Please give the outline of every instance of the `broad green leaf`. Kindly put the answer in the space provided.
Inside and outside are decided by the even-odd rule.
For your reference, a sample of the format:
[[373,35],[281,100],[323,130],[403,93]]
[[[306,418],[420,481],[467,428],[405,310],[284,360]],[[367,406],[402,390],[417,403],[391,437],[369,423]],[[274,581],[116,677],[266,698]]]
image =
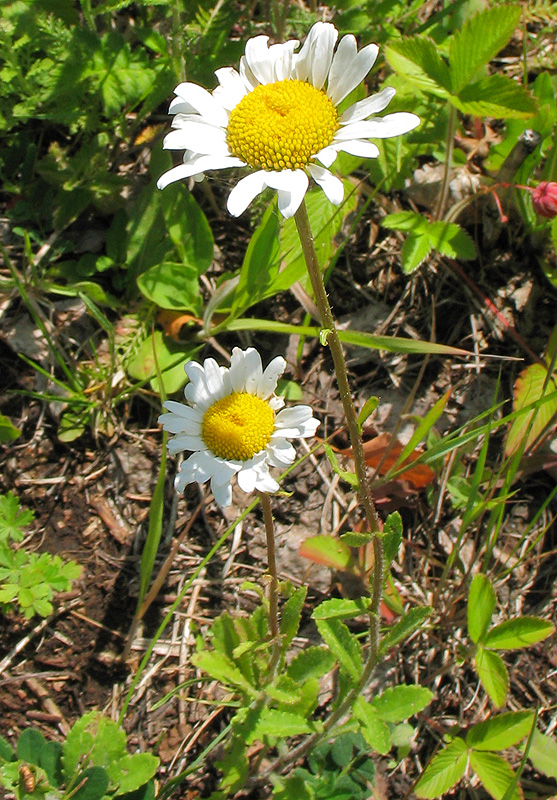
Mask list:
[[423,710],[431,701],[434,695],[429,689],[415,685],[400,685],[386,689],[381,695],[373,698],[371,704],[385,721],[392,723],[396,723],[404,721]]
[[505,702],[509,687],[509,680],[507,670],[501,657],[496,653],[479,646],[475,658],[475,665],[479,678],[487,693],[496,707],[502,706]]
[[197,276],[203,274],[211,264],[214,256],[214,243],[211,229],[203,212],[192,195],[182,183],[174,183],[162,192],[161,207],[169,235],[180,257],[185,264],[195,269]]
[[7,416],[0,414],[0,444],[5,444],[15,440],[21,435],[21,431],[16,427],[13,424]]
[[154,775],[159,764],[159,759],[155,755],[146,752],[144,753],[136,753],[131,755],[127,754],[118,760],[106,765],[111,784],[117,787],[115,794],[117,796],[126,792],[134,791],[148,782]]
[[[495,800],[502,800],[505,793],[515,778],[515,774],[508,762],[501,756],[495,753],[481,752],[472,751],[470,754],[470,764],[473,770],[475,771],[484,787]],[[517,787],[512,795],[512,800],[521,800],[522,794],[518,787]]]
[[302,586],[296,590],[283,606],[280,623],[280,633],[282,637],[282,646],[283,652],[285,652],[293,638],[297,634],[300,623],[301,616],[307,592],[307,586]]
[[72,793],[72,800],[100,800],[104,798],[109,786],[109,778],[107,772],[103,767],[93,766],[79,773],[75,781],[75,786],[79,787],[76,791]]
[[126,755],[126,734],[115,721],[110,720],[97,711],[93,711],[84,715],[77,720],[68,734],[64,747],[63,760],[63,771],[66,784],[72,779],[78,766],[83,766],[89,763],[96,767],[106,768]]
[[201,311],[201,298],[199,290],[198,273],[194,266],[170,262],[163,262],[162,264],[153,266],[140,275],[137,280],[138,286],[144,296],[149,300],[161,308],[171,310],[189,310],[198,316]]
[[352,552],[348,546],[339,540],[331,536],[320,535],[306,539],[299,548],[299,552],[300,556],[307,558],[315,563],[322,564],[333,569],[341,570],[345,569],[352,562]]
[[59,742],[53,741],[48,741],[41,749],[39,759],[41,768],[45,771],[50,783],[54,786],[59,786],[62,782],[62,761],[63,747]]
[[405,211],[388,214],[384,219],[381,224],[385,228],[409,232],[422,233],[426,231],[429,224],[427,219],[417,212]]
[[40,753],[46,742],[45,738],[41,731],[33,728],[26,728],[21,734],[18,740],[16,751],[18,759],[40,767]]
[[136,380],[143,381],[151,379],[152,388],[156,391],[158,390],[158,381],[156,373],[155,353],[167,396],[179,390],[185,383],[187,378],[184,371],[184,364],[195,355],[200,346],[177,343],[164,336],[161,331],[156,330],[151,336],[147,336],[141,343],[133,355],[126,363],[126,369],[129,375]]
[[383,536],[384,558],[386,564],[390,565],[397,555],[402,542],[403,528],[402,519],[399,512],[395,511],[388,515],[383,527]]
[[334,599],[324,601],[315,608],[312,614],[312,618],[316,620],[323,619],[350,619],[364,614],[369,607],[371,600],[368,598],[360,598],[355,600],[334,598]]
[[470,749],[486,751],[496,751],[505,749],[514,745],[530,733],[534,720],[534,713],[530,711],[510,712],[498,715],[471,727],[466,734],[466,744]]
[[409,274],[416,270],[425,260],[432,250],[432,245],[426,232],[417,234],[412,233],[408,235],[403,244],[401,251],[401,262],[404,273]]
[[428,230],[429,240],[433,248],[438,252],[449,257],[465,260],[473,260],[476,256],[476,250],[473,242],[468,233],[455,223],[448,223],[441,221],[430,223]]
[[331,619],[329,620],[317,620],[316,623],[320,634],[324,641],[351,678],[355,685],[361,676],[363,665],[362,649],[358,639],[354,636],[343,622],[337,619]]
[[474,577],[469,591],[467,613],[468,632],[471,639],[476,644],[482,641],[489,626],[496,603],[496,596],[492,585],[489,579],[484,575],[478,572]]
[[361,731],[368,744],[381,755],[386,755],[391,748],[392,742],[389,728],[374,706],[369,703],[361,696],[355,700],[353,707],[353,714],[360,723],[361,727]]
[[522,371],[516,381],[514,388],[513,411],[517,412],[536,402],[541,401],[538,407],[518,416],[512,423],[507,435],[505,447],[505,455],[510,456],[517,452],[522,445],[526,452],[546,427],[557,412],[557,381],[554,376],[548,378],[548,370],[541,364],[535,362]]
[[527,90],[505,75],[497,74],[485,77],[466,86],[459,94],[450,96],[451,103],[463,113],[478,116],[492,116],[498,118],[527,118],[533,116],[537,110],[536,102]]
[[251,237],[240,272],[239,281],[235,291],[231,312],[232,317],[238,316],[251,306],[273,293],[273,282],[280,268],[279,250],[280,246],[280,221],[274,202],[267,209],[261,221]]
[[334,657],[330,650],[323,647],[314,646],[310,646],[293,658],[287,669],[286,674],[300,684],[308,680],[315,678],[320,678],[326,674],[333,668],[335,661]]
[[429,798],[436,800],[459,782],[465,771],[468,760],[468,753],[466,745],[463,739],[458,737],[435,756],[425,770],[414,788],[415,795],[420,798]]
[[438,45],[429,38],[415,36],[390,42],[385,51],[386,57],[391,66],[411,83],[421,90],[443,98],[447,97],[451,84],[449,70],[439,53]]
[[456,31],[450,40],[449,55],[451,90],[453,94],[458,94],[484,65],[488,64],[507,43],[512,36],[520,18],[521,10],[519,6],[502,5],[493,8],[487,9],[466,21],[461,29]]
[[242,673],[233,663],[229,658],[222,653],[215,651],[202,651],[192,655],[191,659],[194,665],[221,683],[235,687],[253,697],[257,695],[256,691],[246,679]]
[[269,708],[264,708],[258,710],[256,719],[247,732],[246,741],[248,745],[252,744],[255,740],[264,741],[266,737],[278,737],[282,739],[287,737],[311,733],[315,727],[304,718],[292,713]]
[[523,648],[541,641],[554,633],[555,629],[551,622],[535,617],[526,616],[504,622],[491,629],[485,637],[484,646],[489,648],[506,650]]
[[13,749],[9,743],[4,737],[0,736],[0,760],[6,761],[10,762],[16,760],[16,755]]
[[536,730],[533,735],[531,745],[528,756],[536,769],[549,777],[557,780],[557,741],[553,738]]
[[380,646],[380,654],[384,654],[388,650],[393,647],[399,642],[405,639],[421,626],[424,621],[432,614],[432,607],[427,606],[411,609],[392,627],[389,630],[382,640]]

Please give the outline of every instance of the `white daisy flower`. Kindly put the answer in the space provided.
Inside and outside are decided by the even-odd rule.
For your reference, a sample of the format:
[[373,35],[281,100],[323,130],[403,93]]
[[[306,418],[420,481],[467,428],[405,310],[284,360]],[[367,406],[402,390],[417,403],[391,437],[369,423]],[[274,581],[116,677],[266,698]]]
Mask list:
[[280,486],[269,473],[269,466],[283,468],[293,463],[296,451],[287,439],[313,437],[319,424],[310,407],[303,405],[281,410],[285,401],[274,394],[278,379],[284,371],[286,363],[283,357],[274,358],[263,372],[260,354],[252,347],[244,351],[234,347],[229,368],[220,367],[212,357],[205,360],[203,366],[193,361],[186,362],[185,369],[189,382],[184,389],[188,405],[168,400],[163,405],[169,411],[158,418],[165,430],[176,435],[167,443],[170,455],[186,450],[193,453],[182,464],[175,481],[175,489],[181,493],[189,483],[211,481],[211,490],[218,504],[224,508],[232,502],[231,480],[236,474],[239,487],[248,494],[255,489],[264,492],[276,492]]
[[277,190],[279,209],[284,217],[292,217],[302,202],[311,178],[320,186],[333,204],[341,204],[344,192],[343,183],[328,170],[340,151],[366,158],[378,157],[378,148],[368,139],[394,137],[408,132],[419,124],[419,116],[401,111],[381,117],[374,116],[385,109],[396,92],[391,87],[353,104],[340,115],[338,105],[366,76],[376,60],[378,47],[372,43],[358,51],[354,35],[344,35],[335,51],[338,32],[332,24],[318,22],[311,29],[299,53],[294,52],[300,43],[295,40],[268,46],[268,36],[258,36],[248,40],[239,70],[224,68],[215,71],[219,84],[212,93],[193,83],[180,83],[168,112],[175,114],[172,131],[164,139],[164,149],[185,150],[182,164],[166,172],[157,182],[160,189],[175,181],[191,177],[201,180],[206,171],[248,166],[251,173],[239,181],[228,198],[228,211],[235,216],[242,214],[254,198],[267,187]]

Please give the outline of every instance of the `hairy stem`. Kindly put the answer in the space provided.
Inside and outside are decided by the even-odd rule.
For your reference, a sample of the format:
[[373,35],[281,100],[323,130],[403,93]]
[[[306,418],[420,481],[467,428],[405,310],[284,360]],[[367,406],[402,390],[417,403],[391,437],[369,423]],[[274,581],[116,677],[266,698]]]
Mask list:
[[268,562],[268,570],[271,578],[269,590],[269,626],[272,639],[278,642],[279,632],[278,603],[278,582],[276,564],[274,527],[270,497],[266,492],[258,492],[263,513],[266,535],[267,552]]

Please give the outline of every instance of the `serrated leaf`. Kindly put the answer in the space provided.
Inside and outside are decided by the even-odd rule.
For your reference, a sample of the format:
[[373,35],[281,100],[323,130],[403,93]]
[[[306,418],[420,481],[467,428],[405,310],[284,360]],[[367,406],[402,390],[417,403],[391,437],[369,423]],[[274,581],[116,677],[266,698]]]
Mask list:
[[508,748],[514,745],[530,733],[534,720],[534,713],[530,711],[510,712],[498,715],[471,727],[466,734],[466,743],[469,748],[485,751],[496,751]]
[[316,620],[337,618],[340,619],[349,619],[357,617],[365,613],[369,607],[371,600],[363,597],[355,600],[334,598],[334,599],[324,601],[315,608],[312,614],[312,618]]
[[391,748],[392,742],[389,728],[375,708],[361,696],[355,700],[353,707],[353,713],[356,718],[360,722],[362,734],[369,745],[381,755],[386,755]]
[[248,775],[249,767],[245,743],[240,736],[232,736],[226,750],[225,756],[220,760],[216,761],[216,765],[223,773],[223,777],[220,783],[221,788],[227,790],[227,792],[234,792],[242,788]]
[[435,756],[427,767],[414,788],[415,795],[420,798],[429,798],[436,800],[460,781],[465,771],[468,760],[468,751],[464,740],[458,737]]
[[528,756],[536,769],[547,776],[557,780],[557,741],[551,737],[536,730],[533,735],[531,745]]
[[341,621],[337,619],[323,620],[316,621],[316,624],[320,634],[324,641],[355,684],[357,683],[361,675],[363,667],[363,659],[361,646],[357,638],[351,633],[346,625]]
[[386,722],[395,723],[404,721],[423,710],[431,701],[434,695],[429,689],[415,685],[400,685],[386,689],[381,695],[373,698],[371,704]]
[[432,614],[432,607],[420,607],[408,611],[386,634],[380,644],[380,654],[384,654],[389,649],[412,634],[416,630],[420,627],[423,622]]
[[202,651],[191,656],[194,665],[221,683],[235,687],[247,693],[252,696],[256,696],[256,691],[246,679],[240,670],[222,653],[215,651]]
[[477,644],[483,639],[488,628],[496,605],[496,596],[492,585],[489,579],[484,575],[479,573],[475,575],[469,590],[467,614],[468,633],[473,642]]
[[557,380],[553,377],[548,377],[548,371],[542,364],[533,363],[521,372],[514,386],[513,412],[519,411],[537,401],[541,401],[538,407],[517,417],[512,423],[507,435],[505,447],[505,453],[506,457],[513,455],[522,446],[525,436],[524,448],[526,452],[557,413]]
[[327,673],[333,668],[335,661],[333,654],[327,649],[323,647],[312,646],[305,649],[294,658],[288,666],[286,674],[299,684],[314,678],[320,678]]
[[551,622],[535,617],[526,616],[504,622],[491,629],[485,637],[484,646],[489,648],[506,650],[523,648],[541,641],[554,633],[555,629]]
[[77,767],[89,763],[97,767],[107,767],[126,755],[126,734],[115,722],[106,718],[96,711],[92,711],[79,718],[72,727],[66,738],[63,755],[63,770],[65,782],[69,783],[73,778]]
[[[505,759],[501,756],[494,753],[480,752],[472,751],[470,755],[470,764],[473,770],[475,771],[484,787],[495,800],[501,800],[515,778],[515,773]],[[520,800],[522,794],[517,786],[512,795],[512,800]]]
[[439,53],[437,44],[429,38],[416,36],[393,41],[386,47],[385,52],[386,57],[391,66],[411,83],[426,92],[431,93],[439,97],[446,98],[450,89],[450,77],[449,70]]
[[412,233],[405,240],[401,252],[401,264],[405,273],[409,274],[416,270],[425,260],[433,249],[427,233],[416,234]]
[[311,733],[314,729],[312,725],[304,718],[293,713],[269,708],[263,708],[258,713],[254,724],[250,725],[250,729],[246,738],[246,744],[251,745],[255,740],[264,741],[266,737],[277,737],[283,739],[292,736]]
[[266,694],[281,704],[297,706],[302,696],[302,689],[293,679],[286,675],[281,675],[274,684],[267,684],[265,688]]
[[483,66],[489,63],[507,43],[514,33],[520,17],[521,10],[519,6],[511,6],[501,5],[476,14],[465,22],[460,31],[456,31],[450,41],[449,54],[451,89],[453,94],[458,94]]
[[403,530],[402,518],[399,513],[395,511],[388,515],[383,528],[383,536],[384,558],[386,564],[390,565],[397,555],[402,542]]
[[502,706],[505,702],[509,687],[509,680],[507,670],[503,661],[499,655],[482,647],[478,647],[475,659],[475,665],[479,678],[487,693],[496,707]]
[[301,616],[307,592],[307,586],[302,586],[296,590],[283,606],[280,623],[280,633],[282,637],[282,649],[285,652],[293,638],[297,634],[300,623]]
[[385,228],[402,231],[422,233],[426,231],[428,227],[428,223],[427,219],[417,212],[405,211],[388,214],[384,219],[381,224]]
[[453,95],[449,98],[451,103],[463,113],[478,116],[492,116],[498,118],[527,118],[536,114],[537,110],[536,102],[526,89],[504,75],[497,74],[486,77],[467,85],[458,95]]
[[9,541],[21,541],[24,537],[24,532],[22,529],[28,526],[34,519],[34,513],[28,509],[22,509],[16,495],[11,491],[4,495],[0,495],[0,540]]
[[428,230],[428,235],[431,246],[438,252],[449,257],[467,260],[473,260],[476,256],[476,251],[474,243],[468,233],[461,228],[458,224],[440,221],[430,223]]

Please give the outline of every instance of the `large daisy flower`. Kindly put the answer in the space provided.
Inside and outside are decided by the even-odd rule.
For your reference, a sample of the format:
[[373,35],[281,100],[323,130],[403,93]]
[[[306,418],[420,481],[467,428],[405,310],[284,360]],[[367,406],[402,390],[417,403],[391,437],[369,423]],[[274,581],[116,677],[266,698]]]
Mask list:
[[236,474],[240,489],[248,493],[256,489],[263,492],[274,492],[280,487],[268,471],[270,466],[283,468],[293,463],[296,451],[287,439],[312,437],[320,423],[313,416],[311,407],[304,405],[283,409],[284,400],[274,394],[278,379],[284,371],[287,362],[281,357],[274,358],[263,372],[260,354],[252,347],[244,351],[234,347],[229,368],[220,367],[212,357],[205,360],[203,366],[193,361],[186,362],[185,369],[189,382],[184,389],[187,404],[171,401],[163,403],[168,412],[158,417],[165,430],[176,435],[168,443],[169,452],[191,451],[192,455],[183,462],[175,480],[175,489],[181,493],[189,483],[211,481],[211,489],[218,504],[223,507],[230,505],[232,500],[231,481]]
[[377,57],[378,49],[373,43],[358,51],[354,35],[345,35],[334,50],[339,33],[332,24],[319,22],[312,27],[300,52],[296,53],[299,42],[295,40],[268,46],[268,36],[258,36],[248,40],[239,69],[223,68],[215,71],[219,84],[212,93],[193,83],[180,83],[168,112],[175,114],[172,131],[165,137],[164,148],[185,151],[182,164],[166,172],[157,182],[160,189],[175,181],[191,177],[202,179],[206,171],[246,166],[251,172],[239,181],[228,198],[228,211],[238,217],[266,186],[278,191],[278,208],[284,217],[292,217],[302,202],[311,178],[320,186],[333,204],[340,204],[344,195],[343,183],[328,170],[340,151],[364,158],[377,158],[379,148],[368,139],[394,137],[408,132],[418,125],[420,119],[412,113],[400,112],[380,117],[374,116],[385,109],[395,93],[394,88],[387,88],[352,105],[339,115],[338,106],[369,72]]

